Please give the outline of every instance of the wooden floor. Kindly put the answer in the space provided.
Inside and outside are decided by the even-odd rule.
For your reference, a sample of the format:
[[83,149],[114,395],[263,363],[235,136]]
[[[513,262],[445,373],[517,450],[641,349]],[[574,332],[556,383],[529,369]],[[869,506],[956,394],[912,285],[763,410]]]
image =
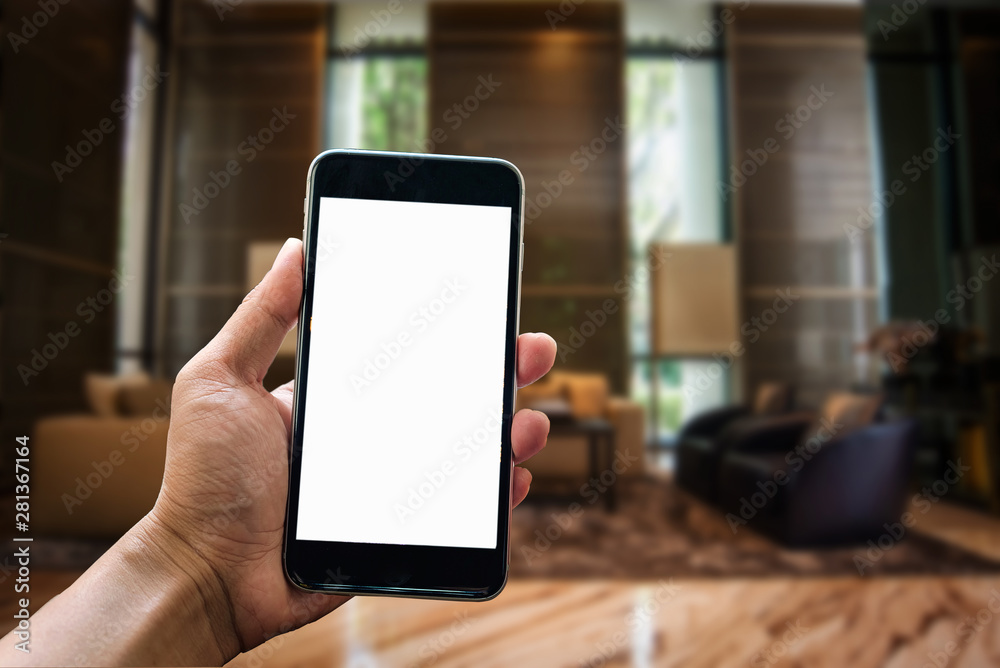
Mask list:
[[[789,666],[922,668],[925,664],[966,668],[1000,666],[1000,616],[989,609],[1000,611],[1000,578],[940,579],[936,578],[840,579],[676,580],[672,582],[515,581],[494,601],[478,604],[359,597],[319,622],[279,637],[228,664],[239,668],[337,666],[360,668],[421,666],[522,668],[683,666],[692,668]],[[33,573],[33,600],[47,600],[70,584],[75,574]],[[961,650],[953,659],[945,652]],[[4,605],[3,620],[11,619]]]
[[963,645],[961,655],[942,665],[972,667],[1000,665],[1000,622],[991,620],[980,629],[962,630],[963,619],[986,610],[991,589],[997,592],[995,608],[1000,611],[1000,580],[857,579],[846,578],[829,580],[677,581],[672,584],[596,582],[513,582],[495,602],[475,604],[360,598],[319,622],[274,640],[229,664],[251,668],[259,666],[420,666],[459,667],[657,666],[714,667],[740,666],[919,667],[932,660],[927,655],[947,651],[949,641]]
[[[924,666],[1000,667],[1000,578],[945,578],[923,577],[869,579],[851,577],[819,579],[689,579],[670,582],[513,580],[497,600],[481,604],[366,598],[358,598],[319,622],[273,640],[230,664],[247,668],[276,667],[345,666],[353,668],[411,666],[548,668],[553,667],[642,666],[727,667],[802,666],[920,668]],[[1000,520],[942,503],[922,519],[919,529],[993,558],[1000,558]],[[32,601],[46,601],[72,583],[76,573],[32,573]],[[11,620],[7,596],[0,597],[0,624],[5,632]]]

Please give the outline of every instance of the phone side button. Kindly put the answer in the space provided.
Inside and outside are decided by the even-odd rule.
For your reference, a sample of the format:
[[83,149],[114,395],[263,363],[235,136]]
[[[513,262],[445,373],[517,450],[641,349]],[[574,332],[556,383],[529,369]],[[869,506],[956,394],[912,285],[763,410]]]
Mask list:
[[519,272],[520,274],[523,270],[523,265],[524,247],[524,243],[522,242],[520,247],[519,266]]

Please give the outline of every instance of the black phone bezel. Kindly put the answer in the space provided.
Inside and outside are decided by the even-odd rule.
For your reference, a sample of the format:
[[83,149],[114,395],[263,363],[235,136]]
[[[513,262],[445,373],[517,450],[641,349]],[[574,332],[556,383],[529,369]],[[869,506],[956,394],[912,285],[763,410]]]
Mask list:
[[505,585],[508,565],[512,452],[510,434],[516,387],[516,346],[518,322],[522,228],[523,179],[515,167],[506,161],[484,158],[344,150],[325,152],[315,159],[309,170],[304,231],[305,247],[304,286],[299,323],[310,323],[317,249],[315,245],[321,196],[399,201],[502,206],[511,207],[502,425],[502,457],[500,465],[496,548],[488,549],[296,540],[303,425],[308,381],[309,326],[299,326],[293,420],[283,562],[287,577],[296,587],[315,592],[476,600],[487,600],[497,595]]

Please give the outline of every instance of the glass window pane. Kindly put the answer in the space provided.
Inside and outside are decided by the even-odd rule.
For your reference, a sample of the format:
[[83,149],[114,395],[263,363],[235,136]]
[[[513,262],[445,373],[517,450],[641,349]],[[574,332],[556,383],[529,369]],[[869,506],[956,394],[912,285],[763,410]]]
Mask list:
[[649,360],[635,360],[632,365],[632,372],[630,380],[631,398],[645,408],[645,434],[655,434],[653,419],[653,413],[647,408],[651,405],[652,397],[652,382],[650,364]]
[[653,390],[653,380],[648,377],[649,363],[644,363],[642,378],[633,377],[633,399],[647,406],[652,415],[650,422],[657,443],[668,443],[677,433],[687,420],[701,412],[720,406],[728,400],[729,373],[719,364],[710,360],[660,359],[656,363],[655,394]]
[[714,242],[722,239],[723,203],[717,188],[721,172],[722,132],[718,96],[719,65],[716,60],[682,61],[670,57],[656,58],[629,58],[627,67],[629,141],[628,152],[630,205],[629,212],[633,259],[641,259],[652,241],[695,242]]
[[720,195],[718,187],[720,179],[724,141],[719,95],[720,65],[716,60],[687,61],[677,66],[678,91],[676,107],[677,111],[681,166],[678,182],[678,196],[679,206],[677,228],[671,241],[690,242],[722,242],[725,203]]
[[681,362],[676,360],[660,360],[657,365],[659,370],[657,393],[657,421],[656,430],[657,440],[661,441],[676,434],[682,425],[684,415],[682,389],[679,384]]
[[422,57],[366,58],[362,89],[362,146],[369,149],[405,151],[416,151],[425,135],[427,96],[426,59]]
[[[155,141],[155,114],[157,97],[161,94],[158,88],[145,88],[145,95],[141,99],[133,95],[124,124],[123,164],[120,197],[118,264],[126,273],[135,276],[133,289],[124,291],[118,301],[116,315],[116,346],[117,350],[116,369],[120,374],[140,370],[142,361],[131,352],[143,350],[145,316],[148,306],[145,299],[145,272],[140,269],[149,241],[150,217],[149,203],[151,196],[153,165],[152,153]],[[132,28],[132,42],[129,57],[126,90],[143,89],[142,81],[147,69],[157,67],[158,46],[152,34],[138,22],[134,22]]]
[[[629,57],[626,66],[628,136],[630,261],[633,270],[645,262],[651,242],[721,242],[724,234],[725,203],[718,192],[724,146],[719,95],[720,63],[714,58],[694,60],[666,55],[659,57]],[[727,374],[704,381],[710,363],[696,360],[657,360],[655,380],[648,379],[650,365],[638,362],[650,356],[650,324],[653,305],[648,281],[635,283],[629,314],[629,334],[632,351],[638,356],[632,387],[633,398],[643,403],[651,414],[652,433],[658,442],[669,440],[692,415],[725,402],[728,392]],[[699,379],[704,389],[693,389],[692,383]]]
[[625,3],[626,37],[631,44],[653,43],[670,45],[680,49],[686,54],[697,55],[708,49],[716,48],[725,25],[718,17],[715,2],[679,2],[667,4],[660,0],[631,0]]
[[330,33],[331,46],[339,52],[348,55],[355,54],[359,50],[374,45],[382,46],[396,44],[419,44],[425,41],[427,33],[427,2],[408,0],[398,4],[390,11],[388,2],[375,3],[371,2],[338,2],[332,14],[332,29]]
[[359,148],[377,150],[419,151],[427,131],[427,60],[420,56],[379,56],[332,60],[330,66],[330,97],[327,136],[327,146],[342,148]]

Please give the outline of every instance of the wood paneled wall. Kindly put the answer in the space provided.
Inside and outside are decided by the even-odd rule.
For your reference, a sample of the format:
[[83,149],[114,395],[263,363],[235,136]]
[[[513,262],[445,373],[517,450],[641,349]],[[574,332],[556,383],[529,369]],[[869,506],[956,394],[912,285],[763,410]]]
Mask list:
[[[82,377],[89,370],[110,371],[114,352],[115,302],[108,291],[117,261],[119,186],[124,125],[112,105],[123,93],[130,18],[127,3],[59,3],[57,12],[49,18],[33,0],[11,0],[3,5],[3,129],[0,146],[4,166],[0,199],[0,281],[2,312],[0,399],[2,452],[11,454],[15,436],[29,434],[35,421],[43,415],[84,409]],[[87,304],[87,299],[101,299],[98,308]],[[38,375],[22,374],[26,368]]]
[[[319,148],[326,38],[326,8],[317,4],[237,4],[220,17],[212,4],[188,0],[177,5],[174,16],[169,151],[160,242],[162,272],[159,283],[158,352],[161,370],[171,376],[217,332],[246,294],[248,245],[254,241],[280,240],[301,234],[306,171]],[[290,379],[292,370],[290,361],[282,373]]]
[[[561,344],[557,366],[605,372],[617,390],[624,389],[628,354],[625,337],[625,302],[613,286],[624,277],[625,239],[623,170],[624,166],[623,53],[622,8],[618,3],[588,2],[563,15],[557,3],[442,3],[430,5],[430,136],[434,152],[493,156],[511,160],[524,174],[527,200],[521,317],[521,331],[548,331]],[[594,326],[586,313],[603,313],[602,304],[613,299],[616,311]],[[582,327],[591,336],[572,336]],[[482,81],[496,82],[487,88]]]
[[[869,369],[853,350],[878,320],[874,229],[863,229],[853,240],[844,226],[857,224],[858,210],[871,207],[873,192],[870,170],[866,61],[861,8],[807,8],[754,6],[735,12],[737,18],[727,35],[734,138],[730,167],[746,177],[742,186],[730,170],[730,183],[736,183],[734,233],[740,248],[743,322],[750,322],[744,376],[746,397],[764,380],[785,380],[797,383],[801,402],[816,405],[832,389],[846,389],[855,382],[868,380]],[[784,313],[768,312],[787,288],[797,297]]]

